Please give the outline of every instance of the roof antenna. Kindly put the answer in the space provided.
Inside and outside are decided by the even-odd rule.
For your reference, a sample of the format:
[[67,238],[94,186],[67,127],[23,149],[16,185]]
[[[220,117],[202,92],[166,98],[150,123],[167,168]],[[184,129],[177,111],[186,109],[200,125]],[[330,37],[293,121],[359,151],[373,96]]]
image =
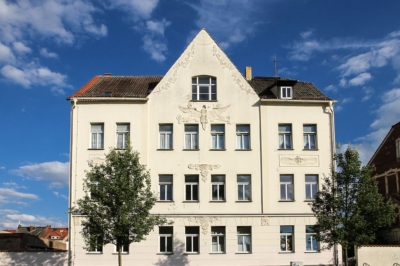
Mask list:
[[277,77],[277,71],[276,64],[277,66],[276,56],[274,59],[274,77]]

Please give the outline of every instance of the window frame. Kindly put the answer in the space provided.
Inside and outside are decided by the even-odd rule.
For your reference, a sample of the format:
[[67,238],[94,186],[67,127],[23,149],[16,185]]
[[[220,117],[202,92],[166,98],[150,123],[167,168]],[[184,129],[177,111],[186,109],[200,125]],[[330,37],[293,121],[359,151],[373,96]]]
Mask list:
[[[279,149],[285,150],[289,150],[293,149],[293,137],[292,139],[293,131],[292,124],[278,124],[279,140],[278,138]],[[285,127],[283,126],[290,126],[290,131],[283,131],[282,132],[281,127]],[[289,145],[287,145],[287,138],[285,137],[289,137]],[[281,146],[281,137],[283,142],[282,141],[283,146]]]
[[[236,127],[236,149],[239,150],[250,150],[251,148],[250,134],[251,130],[250,128],[250,124],[237,124]],[[246,131],[240,132],[238,131],[238,127],[245,127],[245,126],[249,129]],[[248,147],[246,149],[245,146],[245,140],[244,140],[247,135],[248,140],[248,144],[247,142]],[[240,146],[239,144],[240,142]]]
[[[248,202],[252,201],[252,195],[251,178],[252,180],[251,175],[245,174],[240,174],[242,175],[237,175],[237,201],[244,202]],[[239,177],[249,177],[249,181],[238,181]],[[250,187],[249,188],[249,197],[250,198],[246,199],[246,186]],[[242,195],[243,199],[240,199],[240,191],[239,186],[242,186]]]
[[[184,127],[184,149],[187,150],[198,150],[199,148],[199,125],[197,124],[185,124]],[[193,126],[197,127],[197,131],[191,131],[187,130],[187,126],[188,128],[189,126]],[[187,146],[187,141],[186,143],[187,135],[190,135],[190,147]]]
[[[294,253],[294,239],[295,241],[294,232],[294,226],[292,225],[281,225],[280,228],[280,252],[285,253]],[[289,227],[291,228],[291,232],[282,232],[282,228],[284,227],[289,228]],[[282,242],[283,238],[281,237],[284,237],[285,246],[283,250]],[[288,239],[289,235],[291,238],[291,242],[289,246]],[[290,247],[288,250],[288,246]]]
[[[184,201],[189,202],[198,202],[199,200],[199,176],[197,175],[185,175],[185,188],[184,186],[185,192],[184,197],[185,197]],[[194,193],[193,186],[197,186],[197,199],[193,199],[194,197]],[[192,181],[187,181],[186,178],[188,177],[196,177],[197,179],[197,181],[196,182]],[[192,199],[187,199],[187,186],[190,186],[190,198]]]
[[102,236],[98,236],[100,237],[97,237],[96,242],[94,247],[90,245],[89,246],[89,251],[88,249],[87,253],[98,254],[102,254],[104,251],[104,247],[103,245],[99,245],[98,242],[103,242]]
[[[185,229],[185,253],[192,254],[199,254],[200,252],[200,228],[197,226],[186,226]],[[190,228],[197,228],[197,233],[189,233],[186,231]],[[191,249],[193,250],[189,251],[187,250],[188,246],[188,242],[187,241],[189,237],[191,241]],[[194,244],[195,242],[193,241],[197,241],[197,246],[198,250],[196,251],[194,251],[195,246]],[[197,240],[196,238],[197,236]]]
[[[213,76],[203,75],[198,75],[200,76],[196,76],[192,77],[192,101],[217,101],[217,78]],[[209,80],[207,85],[207,83],[203,84],[199,82],[199,78],[208,78]],[[201,88],[207,89],[209,91],[207,92],[201,92]],[[207,99],[202,99],[202,95],[208,96]],[[213,87],[215,88],[215,92],[213,92]]]
[[[313,230],[313,225],[307,225],[305,226],[306,234],[306,239],[305,237],[306,243],[306,252],[319,252],[320,250],[319,240],[318,242],[316,238],[316,234]],[[308,242],[309,237],[311,239],[310,243],[311,247],[311,249],[308,249]],[[314,247],[313,243],[315,243],[316,246]],[[309,229],[310,231],[307,230]]]
[[[225,124],[212,124],[210,128],[211,136],[211,149],[214,150],[225,150]],[[218,131],[214,129],[218,127],[222,127],[223,129],[222,131]],[[214,138],[216,139],[216,143],[214,147]],[[222,144],[221,146],[220,139],[222,136]]]
[[[165,123],[167,124],[159,124],[159,136],[158,141],[159,139],[158,149],[163,150],[172,150],[173,148],[173,126],[172,122],[171,124]],[[162,126],[171,126],[171,130],[170,131],[161,129]],[[168,141],[168,136],[170,136],[170,141]],[[161,144],[164,143],[164,146]],[[163,138],[163,142],[162,140]]]
[[[105,127],[104,123],[90,123],[91,128],[90,131],[90,149],[95,149],[100,150],[104,149],[104,131]],[[93,128],[93,126],[101,126],[100,131],[97,132],[96,129]],[[94,139],[94,135],[96,136]]]
[[[314,150],[318,149],[317,142],[317,125],[315,124],[304,124],[303,127],[303,149],[306,150]],[[305,131],[305,127],[314,127],[314,131],[308,132]],[[312,135],[314,138],[314,144],[313,142],[314,147],[312,147],[311,138]],[[306,140],[307,137],[307,142]]]
[[[292,99],[293,97],[293,87],[289,86],[281,86],[280,89],[280,98],[283,99]],[[288,91],[290,95],[288,97]]]
[[396,154],[396,159],[399,160],[400,160],[400,138],[398,138],[395,140]]
[[[158,201],[173,201],[173,175],[167,174],[160,174],[159,177],[159,197]],[[171,181],[160,181],[161,177],[171,177]],[[164,191],[165,193],[164,198],[166,199],[161,199],[162,194],[161,191],[162,191],[161,186],[165,186]],[[171,194],[171,199],[168,199],[168,186],[170,186]]]
[[[164,254],[173,254],[174,248],[173,234],[173,227],[171,226],[159,226],[158,247],[158,249],[159,253]],[[163,228],[171,228],[172,232],[172,233],[161,233],[161,229],[165,229]],[[166,250],[164,251],[161,250],[161,244],[162,238],[166,238],[164,240],[164,247],[166,247]],[[169,248],[168,241],[169,239],[170,241],[171,246],[170,249],[172,251],[168,251],[168,246]]]
[[[226,176],[224,175],[211,175],[211,201],[223,202],[226,201]],[[218,187],[217,188],[216,193],[217,191],[217,199],[214,199],[214,186]],[[217,178],[218,177],[223,177],[223,180],[225,181],[213,181],[213,178]],[[224,186],[222,188],[223,194],[221,198],[220,194],[220,186]]]
[[[305,199],[308,200],[314,200],[315,195],[319,190],[319,175],[315,174],[306,174],[305,177]],[[307,181],[307,177],[316,177],[316,181]],[[309,187],[310,191],[310,197],[308,197],[307,192],[307,187]],[[315,185],[315,191],[313,194],[313,185]],[[311,195],[314,194],[314,196]]]
[[[130,136],[130,123],[117,123],[116,126],[117,126],[116,131],[116,148],[119,149],[126,149],[127,145],[127,142]],[[118,126],[121,125],[127,125],[128,129],[129,130],[120,131],[118,130]],[[119,147],[119,135],[122,135],[122,147]]]
[[[281,174],[280,177],[280,201],[294,201],[295,196],[294,193],[294,175],[292,174]],[[291,177],[291,182],[287,181],[282,181],[283,176],[284,177]],[[289,187],[289,189],[291,184],[292,194],[292,198],[289,198],[289,191],[288,187]],[[282,192],[282,185],[286,186],[285,187],[285,197],[283,197]]]
[[[130,244],[126,244],[128,245],[122,245],[121,255],[122,254],[129,254],[129,250]],[[118,245],[114,245],[114,254],[117,253],[118,253],[117,246]]]
[[[252,251],[252,227],[250,226],[237,226],[237,253],[251,253]],[[245,237],[248,237],[250,243],[249,244],[249,250],[244,250],[246,246],[245,239]],[[239,233],[239,228],[244,228],[249,229],[249,233]],[[239,241],[240,237],[242,239],[241,242],[242,240],[241,246],[242,244],[242,250],[239,250]]]
[[[211,226],[211,253],[219,254],[223,254],[226,253],[226,230],[225,226]],[[216,239],[217,247],[218,250],[216,251],[213,250],[214,245],[214,238]],[[215,227],[216,228],[222,229],[221,230],[222,233],[216,233]],[[222,250],[221,247],[221,243],[220,245],[221,240],[222,238]]]

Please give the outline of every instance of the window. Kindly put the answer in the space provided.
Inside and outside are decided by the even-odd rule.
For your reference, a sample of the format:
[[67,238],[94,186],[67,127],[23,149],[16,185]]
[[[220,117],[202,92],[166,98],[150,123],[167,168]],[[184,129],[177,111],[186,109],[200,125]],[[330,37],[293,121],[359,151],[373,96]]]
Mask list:
[[316,125],[303,125],[304,145],[304,149],[315,149],[317,148],[316,143]]
[[281,99],[292,99],[292,87],[281,87]]
[[400,159],[400,138],[398,139],[396,139],[396,151],[397,159]]
[[251,199],[251,176],[249,175],[239,175],[237,176],[238,192],[238,201],[250,201]]
[[318,175],[305,175],[305,183],[306,199],[309,200],[314,199],[314,197],[316,193],[318,190]]
[[279,127],[279,149],[292,149],[292,128],[291,124],[280,124]]
[[193,77],[192,80],[192,100],[198,100],[202,101],[217,100],[216,93],[216,79],[215,77],[205,76],[199,76],[197,77]]
[[159,227],[159,252],[162,253],[172,253],[173,251],[173,227]]
[[117,149],[126,149],[127,145],[127,141],[129,137],[130,131],[130,124],[117,124]]
[[315,236],[317,236],[316,235],[313,229],[313,226],[309,225],[306,225],[306,251],[311,252],[317,252],[319,249],[319,244]]
[[236,148],[240,150],[246,150],[250,149],[250,125],[237,125],[236,128]]
[[160,175],[159,178],[159,200],[162,201],[172,201],[173,199],[173,176],[171,175]]
[[[122,246],[121,253],[125,253],[125,254],[129,253],[129,243],[124,243],[126,244],[122,244]],[[117,253],[118,253],[118,250],[117,245],[114,245],[115,249],[114,252]]]
[[172,149],[173,147],[173,125],[171,124],[162,124],[164,125],[159,125],[159,149]]
[[188,226],[190,227],[185,227],[186,245],[186,252],[189,253],[199,253],[199,227],[192,227]]
[[223,175],[214,175],[211,177],[212,185],[212,200],[215,201],[224,201],[225,199],[225,176]]
[[225,125],[211,125],[211,148],[214,149],[224,149],[225,147],[224,137],[225,131]]
[[237,229],[237,236],[238,252],[249,253],[251,252],[251,227],[249,226],[238,226]]
[[99,196],[99,191],[100,193],[101,188],[99,184],[99,181],[91,181],[90,188],[90,199],[94,201],[98,200]]
[[294,200],[293,189],[293,175],[280,175],[280,193],[281,195],[280,199],[284,201],[292,201]]
[[216,226],[212,226],[211,228],[212,246],[212,253],[224,253],[225,251],[225,227]]
[[91,148],[94,149],[103,149],[104,147],[104,124],[91,124]]
[[293,252],[293,226],[280,226],[280,250],[283,252]]
[[184,144],[185,149],[198,149],[198,125],[185,125],[185,146]]
[[102,234],[96,234],[95,236],[93,228],[88,228],[90,236],[89,234],[91,244],[89,244],[89,247],[88,252],[91,253],[102,253],[103,251],[103,238]]
[[198,201],[199,197],[198,196],[198,176],[196,175],[188,175],[186,176],[185,177],[185,200],[188,201]]

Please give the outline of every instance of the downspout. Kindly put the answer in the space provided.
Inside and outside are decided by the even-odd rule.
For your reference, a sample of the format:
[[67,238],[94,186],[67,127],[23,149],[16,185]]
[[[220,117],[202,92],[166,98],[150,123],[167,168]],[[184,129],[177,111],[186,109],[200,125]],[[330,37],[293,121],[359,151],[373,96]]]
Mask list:
[[259,129],[260,147],[260,165],[261,191],[261,214],[265,213],[264,212],[263,203],[264,198],[263,195],[263,158],[262,160],[263,156],[262,133],[262,124],[261,113],[262,115],[261,106],[261,99],[259,102]]

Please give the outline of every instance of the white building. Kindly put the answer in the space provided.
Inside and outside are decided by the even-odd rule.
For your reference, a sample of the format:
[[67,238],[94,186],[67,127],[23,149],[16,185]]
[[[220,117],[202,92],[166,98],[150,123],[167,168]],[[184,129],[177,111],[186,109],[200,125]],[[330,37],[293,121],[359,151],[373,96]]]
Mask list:
[[[309,265],[334,265],[334,250],[320,251],[311,229],[315,219],[308,204],[319,187],[323,174],[329,174],[333,155],[334,139],[333,100],[327,97],[311,83],[272,77],[251,77],[251,68],[246,68],[245,78],[237,69],[205,30],[201,30],[164,77],[154,76],[96,76],[71,97],[71,156],[70,205],[83,195],[82,180],[88,167],[87,161],[101,162],[110,147],[124,148],[124,137],[128,132],[134,149],[140,151],[142,164],[146,164],[151,171],[153,189],[159,192],[159,199],[152,213],[164,215],[175,223],[171,226],[156,228],[142,243],[132,243],[123,258],[124,265],[288,265],[294,261]],[[83,248],[84,243],[80,234],[82,217],[70,215],[70,237],[71,265],[108,265],[116,263],[115,247],[110,244],[87,253]]]

